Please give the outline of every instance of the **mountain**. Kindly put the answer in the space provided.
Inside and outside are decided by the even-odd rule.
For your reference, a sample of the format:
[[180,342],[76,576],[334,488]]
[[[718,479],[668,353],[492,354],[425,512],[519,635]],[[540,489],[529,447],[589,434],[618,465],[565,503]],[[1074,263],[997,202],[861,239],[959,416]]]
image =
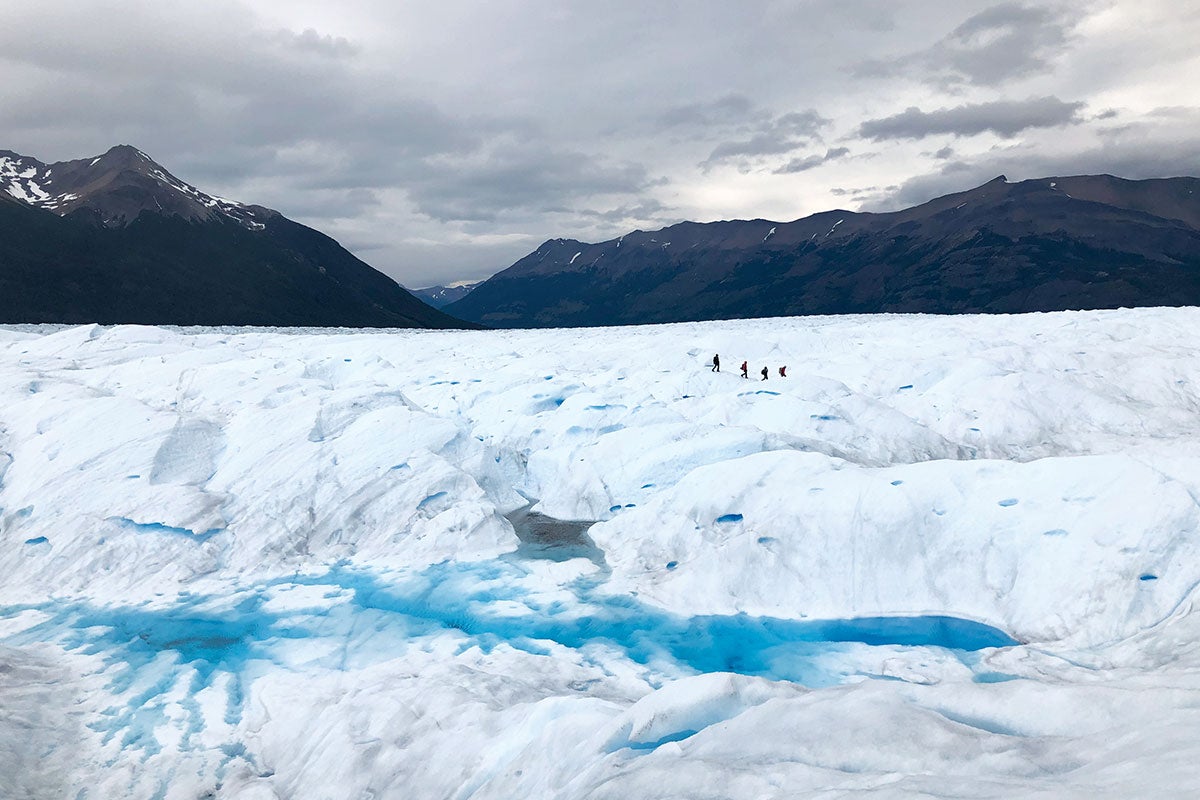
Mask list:
[[482,281],[450,286],[436,286],[419,289],[410,290],[413,295],[435,308],[440,309],[451,303],[461,299],[482,283]]
[[497,327],[587,326],[793,315],[890,312],[977,313],[1200,304],[1200,179],[1188,177],[1134,181],[1101,175],[1048,178],[1010,183],[1002,176],[976,188],[892,213],[825,212],[788,223],[760,220],[678,224],[655,232],[637,231],[597,245],[562,239],[551,240],[445,309],[455,316]]
[[138,149],[122,144],[95,158],[49,164],[5,150],[0,155],[0,322],[22,322],[456,328],[464,323],[435,310],[319,232],[261,206],[245,205],[207,194],[175,177]]

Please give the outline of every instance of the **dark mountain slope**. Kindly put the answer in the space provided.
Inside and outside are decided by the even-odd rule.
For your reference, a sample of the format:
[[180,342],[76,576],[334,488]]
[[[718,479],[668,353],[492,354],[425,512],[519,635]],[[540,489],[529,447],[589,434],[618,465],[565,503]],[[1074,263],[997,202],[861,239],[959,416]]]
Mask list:
[[212,197],[178,180],[133,147],[120,146],[99,157],[48,165],[6,151],[0,153],[0,322],[125,323],[197,325],[251,325],[450,328],[465,324],[420,302],[391,279],[362,262],[330,238],[261,206],[247,206]]
[[190,222],[180,217],[143,213],[132,224],[118,229],[98,227],[75,217],[59,218],[46,211],[6,203],[0,206],[0,320],[8,322],[119,323],[202,325],[362,326],[373,327],[462,327],[460,322],[426,307],[385,276],[363,264],[329,238],[279,216],[267,220],[262,231],[251,231],[231,221]]
[[653,233],[637,232],[598,245],[554,239],[445,309],[463,318],[506,327],[623,324],[802,314],[897,312],[961,313],[1038,311],[1098,307],[1200,304],[1200,209],[1200,180],[1189,178],[1128,182],[1108,175],[1007,182],[1003,178],[899,212],[878,214],[830,211],[785,224],[761,220],[679,224]]

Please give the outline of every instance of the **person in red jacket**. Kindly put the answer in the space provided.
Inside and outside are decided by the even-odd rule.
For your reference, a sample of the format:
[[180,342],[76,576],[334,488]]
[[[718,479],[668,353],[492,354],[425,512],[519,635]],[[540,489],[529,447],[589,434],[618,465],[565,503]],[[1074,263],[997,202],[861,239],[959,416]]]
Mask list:
[[780,366],[779,369],[779,376],[782,377],[786,377],[786,369],[787,369],[786,365],[784,366]]
[[741,377],[748,378],[748,362],[744,360],[741,366]]

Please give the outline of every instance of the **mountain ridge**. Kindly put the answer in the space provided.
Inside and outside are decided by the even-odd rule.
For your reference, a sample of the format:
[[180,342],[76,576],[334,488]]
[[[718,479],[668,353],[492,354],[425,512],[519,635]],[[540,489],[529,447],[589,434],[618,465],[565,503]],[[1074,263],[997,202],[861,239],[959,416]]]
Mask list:
[[439,309],[464,297],[484,281],[480,280],[475,282],[459,283],[447,286],[432,286],[409,290],[412,294],[433,307]]
[[450,314],[502,328],[652,323],[721,318],[900,311],[938,313],[1012,312],[1123,305],[1200,304],[1200,179],[1188,177],[1134,181],[1103,175],[1041,178],[1010,183],[1003,175],[976,187],[893,212],[825,211],[789,222],[742,220],[679,223],[656,231],[636,231],[597,244],[554,238],[476,288],[470,295],[445,307]]

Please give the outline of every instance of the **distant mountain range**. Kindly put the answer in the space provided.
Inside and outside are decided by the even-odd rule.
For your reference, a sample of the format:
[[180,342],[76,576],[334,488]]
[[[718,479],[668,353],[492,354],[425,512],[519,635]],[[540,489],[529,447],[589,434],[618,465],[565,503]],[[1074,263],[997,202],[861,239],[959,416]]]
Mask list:
[[443,308],[447,305],[463,298],[484,281],[477,281],[471,283],[457,284],[453,286],[436,286],[410,290],[413,295],[435,308]]
[[0,151],[0,322],[112,323],[453,328],[465,324],[422,303],[389,278],[355,257],[331,238],[261,206],[245,205],[207,194],[177,178],[133,146],[121,145],[93,158],[49,164],[8,151]]
[[553,239],[444,309],[455,316],[496,327],[590,326],[791,315],[890,312],[962,313],[1043,311],[1128,306],[1200,305],[1200,179],[1188,177],[1134,181],[1101,175],[1048,178],[1011,183],[1001,176],[981,186],[894,213],[825,212],[788,223],[760,220],[678,224],[655,232],[638,231],[599,244]]
[[0,322],[25,322],[384,327],[543,327],[609,325],[788,315],[893,312],[953,313],[1042,311],[1125,306],[1200,305],[1200,179],[1188,177],[1132,181],[1106,175],[1047,178],[1010,183],[1002,176],[976,188],[893,213],[825,212],[787,223],[762,220],[682,223],[653,232],[637,231],[597,245],[557,238],[482,283],[407,291],[345,250],[337,242],[272,210],[215,197],[181,181],[136,148],[121,144],[101,156],[52,164],[0,150]]

